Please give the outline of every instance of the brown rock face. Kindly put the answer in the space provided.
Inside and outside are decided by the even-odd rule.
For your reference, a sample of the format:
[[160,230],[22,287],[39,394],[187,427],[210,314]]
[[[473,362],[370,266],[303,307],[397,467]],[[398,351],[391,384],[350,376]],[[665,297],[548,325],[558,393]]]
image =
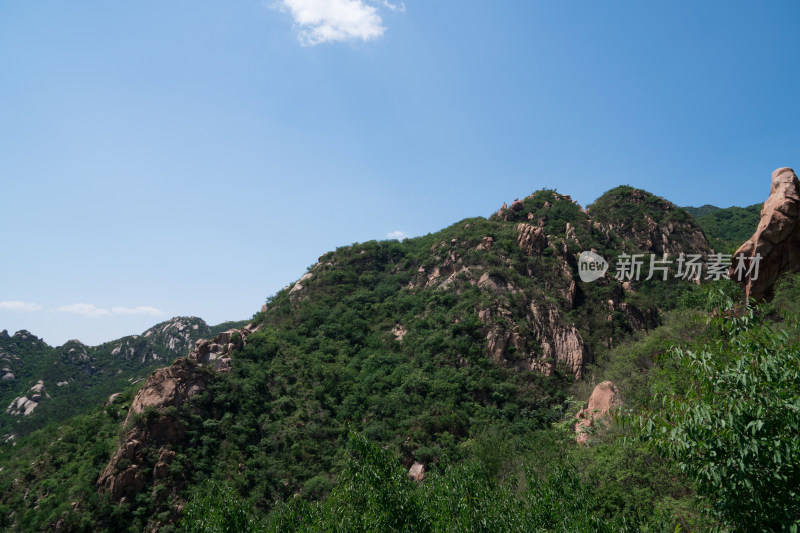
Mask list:
[[172,406],[179,407],[192,396],[206,389],[207,377],[197,366],[193,360],[186,358],[179,358],[169,367],[158,369],[148,378],[144,386],[134,398],[125,423],[130,422],[131,416],[142,412],[148,407],[165,407]]
[[575,426],[576,438],[579,443],[586,443],[588,439],[588,428],[594,427],[596,422],[605,416],[612,409],[619,406],[621,403],[617,389],[611,381],[606,381],[597,385],[594,389],[588,401],[587,407],[581,410],[577,415],[578,420]]
[[518,245],[530,255],[536,255],[541,254],[548,244],[547,239],[542,228],[523,223],[519,223],[517,227],[518,235]]
[[[186,428],[177,418],[161,409],[172,406],[178,407],[184,404],[193,396],[204,391],[215,372],[226,372],[230,370],[230,353],[241,348],[246,344],[247,336],[255,331],[250,325],[238,330],[230,330],[217,335],[213,340],[198,340],[195,349],[187,356],[176,359],[171,366],[156,370],[147,380],[134,399],[125,422],[126,426],[134,424],[122,440],[118,449],[97,481],[99,492],[109,494],[113,500],[118,501],[135,497],[146,485],[164,482],[175,454],[170,448],[184,438]],[[134,415],[142,413],[149,407],[156,409],[154,414],[146,415],[134,423]]]
[[[761,211],[761,218],[755,234],[735,252],[729,274],[732,279],[739,280],[739,274],[745,274],[740,281],[745,291],[747,297],[761,299],[770,297],[775,282],[782,273],[800,271],[800,225],[798,221],[800,213],[800,182],[791,168],[779,168],[772,173],[770,194]],[[747,259],[746,267],[749,269],[751,259],[760,256],[757,270],[735,272],[738,265],[737,257],[741,254]]]
[[527,325],[532,333],[532,338],[527,339],[521,335],[519,325],[515,324],[510,310],[502,308],[486,309],[479,312],[479,319],[486,325],[487,355],[494,362],[551,375],[559,363],[563,364],[568,372],[574,374],[576,380],[581,378],[586,364],[591,362],[591,356],[575,326],[566,322],[557,307],[532,302],[529,307],[530,312],[527,317]]

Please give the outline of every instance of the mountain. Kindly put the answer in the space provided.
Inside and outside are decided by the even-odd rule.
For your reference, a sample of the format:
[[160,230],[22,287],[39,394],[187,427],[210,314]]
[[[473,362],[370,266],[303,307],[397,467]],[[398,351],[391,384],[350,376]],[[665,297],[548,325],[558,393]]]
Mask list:
[[110,395],[146,377],[156,368],[172,361],[175,357],[188,353],[199,339],[212,337],[220,331],[240,324],[228,322],[212,328],[197,317],[177,317],[156,325],[139,335],[128,336],[93,347],[85,345],[77,340],[71,340],[59,347],[51,347],[30,332],[22,330],[10,336],[6,330],[0,332],[0,405],[5,409],[0,414],[0,434],[4,440],[21,436],[50,423],[55,423],[100,404]]
[[[800,275],[779,278],[772,303],[756,309],[741,307],[742,288],[727,279],[709,283],[713,263],[702,264],[703,276],[689,277],[680,254],[710,257],[709,233],[688,211],[644,191],[625,186],[610,190],[585,209],[565,195],[542,189],[485,217],[470,218],[419,238],[353,244],[326,253],[294,283],[269,298],[251,321],[211,328],[203,341],[190,342],[193,323],[161,324],[137,336],[106,344],[102,357],[76,341],[51,349],[27,332],[0,335],[9,383],[25,373],[23,412],[36,397],[31,418],[56,399],[45,372],[53,366],[32,364],[52,355],[77,380],[117,374],[123,364],[142,370],[142,382],[120,373],[113,399],[98,391],[75,416],[0,446],[0,527],[15,531],[435,531],[516,530],[597,531],[754,530],[777,530],[800,519],[795,492],[799,480],[796,416],[784,407],[797,400],[800,300]],[[795,204],[784,201],[767,218],[776,222],[752,237],[753,247],[767,249],[766,236],[784,250],[796,246],[795,223],[777,215]],[[725,480],[703,474],[727,468]],[[602,415],[622,405],[619,419]],[[720,236],[733,231],[720,219]]]
[[[212,476],[233,481],[237,491],[264,512],[295,495],[324,495],[343,468],[348,431],[357,430],[397,455],[404,466],[425,470],[465,457],[471,441],[495,427],[519,436],[544,429],[564,417],[569,392],[598,358],[635,333],[658,327],[661,313],[694,285],[679,278],[616,281],[613,270],[593,283],[579,281],[578,255],[589,249],[613,262],[619,254],[707,253],[711,250],[701,230],[689,214],[663,199],[627,186],[609,191],[585,210],[568,196],[543,189],[490,215],[463,220],[441,231],[410,240],[359,243],[326,253],[295,283],[271,297],[248,326],[221,333],[150,376],[138,391],[130,388],[104,409],[57,431],[61,459],[80,471],[77,513],[62,506],[66,480],[45,461],[37,464],[32,487],[46,479],[60,499],[45,505],[40,488],[35,506],[16,521],[37,529],[66,520],[92,519],[98,528],[139,530],[164,527],[177,519],[190,489]],[[80,426],[92,427],[96,438],[70,437],[82,444],[61,445]],[[118,357],[128,353],[132,344],[118,341],[111,350]],[[80,347],[72,346],[66,351],[86,367]],[[127,361],[154,360],[141,349]],[[149,339],[169,327],[156,328],[135,340]],[[24,503],[6,493],[6,502]]]

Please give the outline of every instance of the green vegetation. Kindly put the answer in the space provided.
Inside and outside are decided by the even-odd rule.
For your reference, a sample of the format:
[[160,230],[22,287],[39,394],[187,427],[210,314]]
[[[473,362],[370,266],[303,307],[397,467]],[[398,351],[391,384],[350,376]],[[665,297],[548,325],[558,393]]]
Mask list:
[[[790,335],[761,322],[758,310],[751,308],[736,308],[730,298],[710,324],[717,331],[711,340],[692,343],[693,349],[671,349],[663,357],[662,364],[673,366],[675,373],[693,376],[678,387],[658,396],[649,411],[633,419],[640,434],[666,456],[674,460],[697,484],[699,493],[709,500],[718,519],[732,528],[750,531],[796,531],[800,525],[800,467],[800,344],[790,342]],[[785,324],[797,330],[797,323]]]
[[760,218],[760,212],[763,204],[755,204],[745,208],[733,207],[705,212],[696,216],[697,222],[703,230],[712,247],[720,253],[733,253],[737,248],[751,237],[757,228]]
[[91,531],[98,523],[114,530],[113,524],[122,526],[119,517],[125,510],[113,507],[97,495],[94,483],[117,445],[120,425],[126,414],[125,406],[130,405],[134,391],[130,389],[121,395],[118,402],[104,408],[94,408],[91,413],[71,418],[68,424],[52,425],[21,439],[16,445],[0,447],[0,492],[2,499],[0,506],[0,527],[22,531],[49,531],[59,520],[63,531]]
[[[424,483],[411,482],[395,457],[358,434],[350,434],[347,461],[336,487],[327,498],[313,503],[299,497],[282,506],[260,523],[251,515],[244,519],[239,510],[246,508],[228,487],[222,491],[224,498],[218,498],[212,489],[200,489],[189,505],[191,512],[179,523],[187,531],[213,531],[202,525],[213,523],[220,530],[289,532],[300,531],[395,531],[418,532],[451,531],[575,531],[588,532],[657,531],[674,532],[675,526],[664,513],[646,511],[613,517],[604,516],[604,505],[591,484],[585,482],[564,450],[570,446],[565,440],[550,448],[547,462],[534,458],[515,462],[513,470],[499,477],[490,457],[479,455],[460,463],[444,467],[428,475]],[[220,516],[231,517],[222,524],[213,521]],[[245,528],[236,529],[235,523],[247,524]]]
[[697,219],[706,215],[714,212],[721,209],[720,208],[709,204],[706,204],[700,207],[696,207],[688,206],[683,208],[696,219]]
[[[257,329],[233,355],[231,372],[210,374],[206,390],[178,408],[152,409],[133,417],[133,429],[160,425],[176,430],[166,446],[174,456],[165,474],[153,475],[163,441],[149,442],[137,471],[143,479],[139,493],[118,503],[97,489],[96,481],[130,428],[120,428],[136,389],[129,385],[118,400],[59,426],[51,425],[0,449],[0,526],[10,530],[121,531],[412,531],[728,531],[790,528],[798,519],[797,500],[798,368],[800,278],[788,276],[779,283],[772,304],[756,309],[741,308],[741,291],[732,282],[698,286],[679,280],[636,282],[626,288],[610,279],[576,284],[575,255],[586,248],[611,257],[623,247],[643,246],[642,228],[672,223],[679,246],[689,246],[700,232],[688,213],[644,192],[623,186],[604,195],[587,213],[565,196],[544,189],[490,218],[467,219],[439,232],[415,239],[354,244],[323,255],[301,284],[277,293],[252,320]],[[542,338],[573,325],[594,357],[577,383],[565,364],[547,375],[529,369],[543,354]],[[617,386],[628,416],[592,425],[586,446],[575,443],[574,417],[597,383],[611,379]],[[518,226],[541,229],[543,250],[533,253],[523,241]],[[414,461],[426,465],[426,480],[410,482],[406,470]],[[488,350],[498,337],[506,348]],[[120,472],[132,464],[124,457]]]
[[[154,369],[169,363],[176,357],[188,353],[198,339],[212,337],[221,331],[243,326],[247,322],[228,322],[210,327],[201,319],[193,317],[179,317],[155,325],[141,335],[124,337],[92,348],[73,339],[55,349],[28,331],[20,331],[12,336],[0,334],[0,368],[8,367],[16,378],[12,380],[0,380],[0,436],[12,434],[19,437],[51,424],[58,423],[78,414],[86,413],[106,401],[111,394],[120,392],[136,381],[145,379]],[[45,396],[29,416],[13,416],[3,412],[13,399],[30,394],[28,390],[40,380],[44,383]]]
[[664,223],[674,222],[681,223],[690,223],[694,220],[686,211],[663,199],[650,193],[628,186],[619,186],[605,193],[587,208],[594,220],[605,224],[612,223],[619,227],[626,226],[631,227],[635,230],[648,230],[648,220]]

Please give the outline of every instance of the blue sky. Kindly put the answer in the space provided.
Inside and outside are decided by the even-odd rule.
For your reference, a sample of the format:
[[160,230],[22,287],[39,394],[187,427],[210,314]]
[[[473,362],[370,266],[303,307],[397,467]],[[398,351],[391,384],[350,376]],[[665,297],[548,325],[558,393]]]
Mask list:
[[557,188],[585,205],[619,183],[643,188],[683,205],[749,205],[766,199],[772,169],[800,164],[798,85],[800,51],[794,29],[800,17],[798,1],[740,2],[543,1],[491,2],[348,0],[139,0],[135,2],[28,0],[0,0],[0,163],[2,254],[0,265],[0,329],[28,329],[55,346],[75,337],[91,345],[137,332],[174,315],[196,315],[211,323],[251,317],[268,296],[299,277],[323,252],[353,242],[433,232],[465,217],[492,214],[500,205],[544,187]]

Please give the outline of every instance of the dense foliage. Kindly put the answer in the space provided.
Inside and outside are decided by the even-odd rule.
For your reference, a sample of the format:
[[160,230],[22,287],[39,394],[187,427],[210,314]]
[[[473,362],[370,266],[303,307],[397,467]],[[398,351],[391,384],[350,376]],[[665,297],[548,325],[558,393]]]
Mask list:
[[627,226],[637,230],[647,230],[649,219],[663,223],[675,222],[682,223],[693,223],[693,218],[689,213],[664,199],[647,192],[628,186],[619,186],[605,193],[587,208],[594,220],[606,224],[611,223],[623,227]]
[[711,245],[718,251],[724,253],[732,253],[753,235],[760,219],[760,212],[763,204],[755,204],[745,208],[735,207],[717,209],[697,216],[697,222],[703,230]]
[[699,207],[687,206],[683,207],[687,212],[697,219],[698,218],[706,215],[716,211],[720,209],[719,207],[708,204],[703,204],[705,205]]
[[[50,426],[0,450],[0,497],[2,526],[12,530],[119,531],[296,531],[653,531],[704,530],[717,526],[743,529],[741,520],[719,510],[735,506],[737,494],[704,482],[695,459],[641,443],[632,427],[600,422],[591,428],[588,447],[574,442],[574,415],[596,383],[614,380],[626,407],[636,414],[646,408],[653,423],[640,426],[653,443],[659,439],[658,419],[666,415],[650,399],[665,396],[678,408],[700,398],[723,406],[720,372],[748,346],[734,344],[719,315],[720,304],[742,297],[731,284],[695,286],[681,280],[637,282],[625,288],[614,280],[576,284],[574,256],[585,248],[609,256],[623,247],[639,246],[636,231],[647,217],[656,224],[680,224],[697,234],[691,215],[645,192],[622,186],[604,195],[587,213],[567,197],[544,189],[489,218],[467,219],[434,234],[414,239],[356,244],[325,254],[298,283],[276,294],[252,320],[258,329],[233,356],[231,372],[213,374],[205,390],[180,407],[147,411],[133,418],[133,426],[167,421],[186,429],[168,445],[174,456],[166,475],[148,483],[136,496],[117,503],[96,488],[96,481],[128,428],[120,428],[136,389],[130,385],[117,401],[61,426]],[[798,331],[784,327],[797,319],[800,283],[789,278],[778,286],[773,304],[756,317],[788,332],[780,338],[765,328],[758,357],[783,361],[781,369],[745,374],[746,385],[765,397],[766,407],[791,398],[794,390],[780,372],[791,372]],[[527,369],[522,352],[537,355],[535,307],[550,312],[556,325],[575,324],[595,359],[579,382],[562,366],[547,375]],[[494,358],[487,356],[488,335],[513,330],[522,340]],[[687,450],[703,450],[713,425],[703,422],[681,434]],[[541,228],[547,240],[541,252],[531,253],[521,242],[518,224]],[[425,482],[411,482],[405,473],[414,461],[427,467]],[[713,453],[735,457],[737,442],[720,438]],[[590,215],[617,227],[622,222],[632,231],[617,233],[594,225]],[[786,417],[769,423],[785,435],[798,421]],[[780,468],[783,483],[793,480],[794,470]],[[734,367],[725,379],[753,369]],[[793,452],[781,456],[782,465],[793,462]],[[692,353],[705,364],[685,364]],[[152,480],[151,467],[144,463],[142,472]],[[158,447],[145,450],[155,462]],[[183,522],[174,525],[183,502]],[[773,474],[776,462],[764,467]]]
[[[0,444],[11,435],[18,438],[40,428],[63,421],[78,414],[86,413],[105,401],[112,394],[122,391],[133,383],[145,379],[155,368],[166,365],[177,356],[185,354],[199,338],[209,338],[222,331],[243,325],[243,322],[227,322],[211,327],[201,319],[194,317],[177,317],[168,321],[157,324],[140,335],[128,336],[96,346],[87,346],[73,339],[56,349],[26,330],[11,335],[0,333],[0,368],[6,368],[14,374],[14,379],[0,380],[0,433]],[[40,380],[44,386],[43,398],[29,416],[13,416],[5,412],[6,407],[17,397],[30,395],[29,389]]]
[[603,515],[602,503],[597,491],[581,477],[572,461],[564,451],[570,444],[561,441],[558,448],[553,447],[546,463],[542,460],[517,462],[512,472],[498,476],[491,456],[478,456],[458,464],[450,465],[428,475],[424,483],[411,482],[395,457],[358,434],[350,434],[347,461],[336,488],[324,500],[312,502],[299,498],[281,506],[267,519],[259,523],[230,488],[213,486],[200,488],[187,507],[187,512],[180,525],[186,531],[275,531],[351,532],[372,531],[422,532],[448,531],[469,532],[502,531],[569,531],[592,532],[658,531],[673,532],[676,526],[661,512],[646,512],[610,517]]
[[800,344],[790,341],[790,334],[760,322],[757,310],[750,308],[736,308],[729,300],[713,320],[711,327],[719,330],[712,340],[693,343],[693,349],[672,349],[663,356],[662,364],[672,365],[680,372],[692,376],[678,388],[658,397],[651,411],[634,419],[644,438],[651,440],[660,451],[677,462],[681,469],[697,482],[698,491],[710,500],[718,519],[736,529],[751,531],[796,531],[800,525],[800,392]]

